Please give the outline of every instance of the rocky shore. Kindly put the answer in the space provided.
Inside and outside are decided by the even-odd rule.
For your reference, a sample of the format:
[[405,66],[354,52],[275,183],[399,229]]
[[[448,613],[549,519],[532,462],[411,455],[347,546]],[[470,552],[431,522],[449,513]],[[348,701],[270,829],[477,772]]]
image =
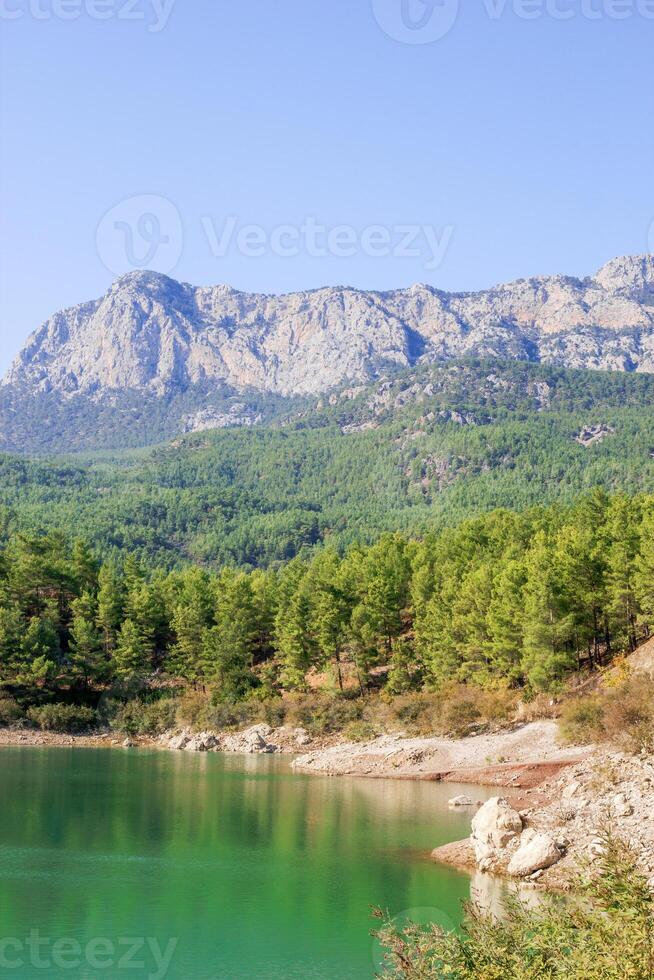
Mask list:
[[169,750],[193,752],[217,752],[247,754],[297,753],[308,747],[323,748],[328,744],[326,740],[313,740],[305,729],[285,727],[273,728],[265,724],[259,724],[240,732],[195,732],[189,729],[165,733],[159,737],[139,736],[133,737],[105,731],[86,734],[67,734],[20,727],[0,728],[0,746],[33,746],[93,748],[160,748]]
[[156,741],[161,748],[190,752],[215,752],[253,754],[296,753],[314,743],[308,732],[303,728],[293,728],[286,726],[275,728],[262,723],[240,732],[219,732],[207,731],[198,733],[188,729],[173,733],[165,733]]
[[275,728],[262,723],[237,732],[179,730],[167,732],[155,738],[146,736],[128,737],[110,731],[81,735],[63,734],[19,727],[0,729],[0,745],[51,745],[89,747],[157,747],[176,751],[295,755],[291,765],[296,771],[317,774],[448,781],[515,789],[535,786],[586,756],[589,749],[560,746],[556,722],[541,721],[517,726],[513,730],[472,736],[459,739],[436,737],[407,738],[401,734],[383,735],[369,741],[352,743],[337,734],[314,737],[304,728],[285,726]]
[[471,870],[530,881],[551,889],[563,890],[569,888],[583,864],[596,862],[603,853],[607,834],[629,842],[640,867],[654,890],[654,760],[649,756],[636,757],[603,751],[597,752],[536,787],[492,798],[480,807],[472,807],[471,837],[439,848],[432,853],[434,860]]
[[546,720],[514,726],[512,730],[481,734],[458,739],[439,737],[406,738],[399,735],[387,735],[356,744],[342,742],[328,747],[309,751],[294,760],[293,765],[297,771],[333,775],[352,775],[449,781],[517,788],[536,785],[586,756],[590,750],[560,745],[557,722]]

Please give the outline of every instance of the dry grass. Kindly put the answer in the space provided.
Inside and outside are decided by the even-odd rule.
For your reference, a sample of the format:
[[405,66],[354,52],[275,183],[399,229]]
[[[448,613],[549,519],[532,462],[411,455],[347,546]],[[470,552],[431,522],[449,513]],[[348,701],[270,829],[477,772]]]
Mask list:
[[508,690],[484,690],[475,686],[452,685],[437,692],[408,694],[395,697],[377,693],[361,698],[350,692],[341,695],[315,691],[267,700],[254,699],[242,702],[212,702],[211,694],[192,691],[183,694],[177,701],[177,725],[197,730],[242,728],[264,721],[274,727],[284,725],[304,728],[315,736],[341,733],[351,741],[364,741],[380,734],[401,732],[413,736],[437,735],[458,737],[476,731],[501,726],[517,718],[518,693]]
[[654,750],[654,678],[648,675],[639,675],[591,695],[574,699],[563,706],[561,720],[561,733],[566,742],[578,744],[588,744],[598,742],[608,743],[627,752],[637,753],[643,751],[650,753]]

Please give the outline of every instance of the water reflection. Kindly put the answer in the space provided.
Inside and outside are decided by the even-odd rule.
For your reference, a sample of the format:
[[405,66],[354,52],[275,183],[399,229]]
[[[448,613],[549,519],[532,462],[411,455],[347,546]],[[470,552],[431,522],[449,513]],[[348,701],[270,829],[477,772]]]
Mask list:
[[[269,757],[61,749],[7,749],[0,753],[3,805],[0,811],[0,906],[3,936],[23,936],[35,927],[48,936],[75,936],[81,943],[98,936],[151,936],[165,945],[171,936],[180,939],[167,977],[187,980],[225,978],[231,980],[307,980],[360,980],[373,977],[370,955],[371,905],[380,905],[394,914],[410,908],[434,908],[456,923],[460,918],[460,902],[469,896],[469,878],[425,859],[433,847],[468,834],[470,812],[448,810],[447,800],[461,791],[457,786],[415,782],[303,776],[292,773],[286,760]],[[22,970],[21,980],[45,975]],[[135,970],[105,976],[140,976]]]

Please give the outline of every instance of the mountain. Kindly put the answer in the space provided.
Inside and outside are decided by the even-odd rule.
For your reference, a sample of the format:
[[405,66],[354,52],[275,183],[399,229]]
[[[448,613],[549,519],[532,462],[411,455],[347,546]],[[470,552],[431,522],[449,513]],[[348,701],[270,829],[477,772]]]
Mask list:
[[56,314],[33,334],[0,385],[0,447],[12,451],[47,451],[144,444],[196,429],[256,424],[291,408],[288,399],[307,399],[347,383],[364,385],[395,369],[471,356],[538,362],[564,367],[628,371],[654,371],[654,256],[616,258],[587,280],[558,276],[522,280],[477,293],[447,293],[423,284],[384,293],[332,287],[282,296],[247,294],[224,286],[197,288],[154,273],[138,272],[119,278],[104,297]]
[[255,566],[277,564],[326,542],[342,545],[375,540],[383,530],[423,533],[500,506],[515,509],[571,499],[595,486],[626,492],[654,492],[654,374],[570,370],[523,362],[458,361],[408,368],[370,386],[343,387],[286,418],[268,424],[187,434],[164,446],[46,460],[0,454],[0,544],[8,532],[66,528],[90,541],[105,557],[128,551],[169,567],[185,562]]

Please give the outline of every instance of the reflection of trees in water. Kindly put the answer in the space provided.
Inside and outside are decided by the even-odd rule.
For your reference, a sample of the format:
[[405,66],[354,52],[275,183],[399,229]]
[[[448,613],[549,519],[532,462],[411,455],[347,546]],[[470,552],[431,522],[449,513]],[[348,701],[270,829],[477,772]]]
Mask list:
[[456,919],[460,899],[468,893],[467,879],[453,871],[413,858],[412,847],[427,854],[433,846],[466,833],[470,815],[454,813],[446,807],[454,787],[428,783],[292,775],[285,759],[164,752],[61,749],[4,754],[1,777],[12,806],[0,813],[0,829],[5,846],[24,849],[31,857],[17,857],[26,887],[14,890],[8,877],[0,878],[0,900],[11,898],[18,919],[29,920],[35,887],[43,889],[45,916],[68,916],[83,928],[103,935],[107,926],[91,926],[91,919],[110,915],[106,895],[112,895],[122,914],[138,923],[151,905],[167,900],[167,934],[183,934],[190,920],[209,937],[215,934],[217,916],[221,918],[221,930],[239,929],[238,916],[259,916],[264,906],[292,930],[293,922],[336,923],[352,937],[367,935],[369,906],[382,903],[393,911],[416,906],[442,905]]

